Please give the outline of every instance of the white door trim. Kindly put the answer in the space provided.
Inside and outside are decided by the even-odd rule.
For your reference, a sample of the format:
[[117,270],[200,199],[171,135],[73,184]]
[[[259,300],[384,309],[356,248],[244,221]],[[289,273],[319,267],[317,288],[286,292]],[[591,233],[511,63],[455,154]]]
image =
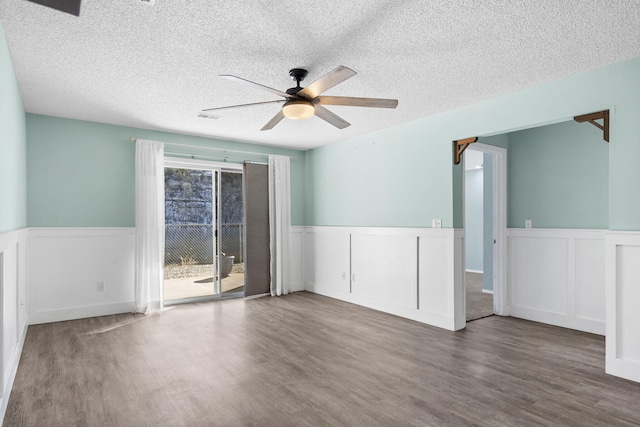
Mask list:
[[494,307],[494,313],[505,316],[508,315],[507,280],[507,225],[506,210],[507,196],[506,192],[507,186],[507,149],[490,145],[479,143],[475,143],[470,148],[495,155],[494,156],[493,179],[493,226],[495,244],[493,247],[494,272],[493,283],[494,291],[493,295]]

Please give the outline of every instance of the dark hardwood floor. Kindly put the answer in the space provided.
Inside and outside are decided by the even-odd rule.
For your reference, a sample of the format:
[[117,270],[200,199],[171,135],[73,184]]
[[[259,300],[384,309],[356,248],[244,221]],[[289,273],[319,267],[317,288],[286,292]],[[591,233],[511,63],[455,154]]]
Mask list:
[[159,315],[118,315],[30,327],[3,426],[344,426],[400,426],[404,425],[517,426],[640,426],[640,384],[604,374],[604,337],[496,315],[470,323],[465,331],[451,332],[302,291],[285,297],[250,300],[231,300],[176,306]]

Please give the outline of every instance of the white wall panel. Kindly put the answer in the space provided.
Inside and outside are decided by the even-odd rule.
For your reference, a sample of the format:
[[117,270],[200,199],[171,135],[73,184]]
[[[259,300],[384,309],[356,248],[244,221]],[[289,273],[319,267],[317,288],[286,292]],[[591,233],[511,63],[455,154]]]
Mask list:
[[576,316],[580,318],[601,322],[605,322],[605,288],[604,284],[605,280],[605,247],[602,240],[582,239],[575,240],[575,260],[576,264],[575,273],[576,288],[580,291],[576,293],[575,306]]
[[606,372],[610,374],[640,382],[640,335],[638,328],[640,321],[640,233],[620,232],[609,232],[606,239],[606,301],[607,305],[606,336]]
[[510,258],[511,305],[557,313],[567,314],[568,252],[568,243],[566,239],[530,237],[511,237],[509,242]]
[[604,293],[605,285],[604,230],[527,229],[509,229],[508,234],[508,298],[509,304],[508,313],[513,316],[603,335],[605,331],[605,314]]
[[451,296],[451,289],[444,285],[452,282],[453,274],[452,268],[447,268],[447,266],[451,267],[452,247],[451,239],[446,237],[442,238],[420,238],[420,290],[419,309],[425,311],[442,316],[450,316],[453,311],[453,302]]
[[640,363],[640,332],[638,328],[640,324],[640,285],[640,246],[617,246],[616,251],[616,258],[617,262],[616,271],[617,282],[616,287],[615,304],[616,332],[617,338],[616,354],[618,358]]
[[301,291],[305,290],[304,269],[304,248],[303,244],[304,234],[304,227],[291,227],[291,244],[290,248],[291,252],[291,278],[292,282],[291,284],[293,292]]
[[351,248],[352,270],[352,293],[360,297],[367,298],[370,306],[404,316],[410,316],[415,309],[417,302],[417,236],[407,236],[352,233]]
[[415,318],[416,320],[436,326],[451,330],[458,330],[464,328],[466,324],[465,314],[464,271],[463,231],[448,229],[427,229],[420,233],[419,260],[419,303]]
[[0,369],[0,417],[4,416],[7,403],[17,369],[27,329],[27,291],[26,268],[26,253],[28,230],[23,229],[0,234]]
[[[134,291],[134,266],[135,228],[37,228],[30,230],[29,258],[30,320],[32,324],[104,315],[130,311],[133,307]],[[105,291],[98,291],[98,282],[104,282]]]
[[2,251],[2,263],[3,277],[2,282],[3,286],[2,299],[2,359],[5,363],[3,367],[3,372],[6,377],[8,367],[8,363],[11,358],[11,354],[18,340],[17,319],[18,321],[17,310],[17,269],[15,268],[17,260],[17,255],[14,244],[9,246],[8,250]]
[[344,228],[313,227],[306,230],[304,246],[305,258],[306,286],[307,290],[335,297],[346,294],[350,293],[350,234],[348,229]]

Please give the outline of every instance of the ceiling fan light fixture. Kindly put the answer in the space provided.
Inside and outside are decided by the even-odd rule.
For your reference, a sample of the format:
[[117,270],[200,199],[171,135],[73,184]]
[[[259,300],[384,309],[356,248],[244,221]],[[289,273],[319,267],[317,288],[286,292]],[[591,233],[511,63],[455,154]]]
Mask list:
[[307,119],[311,117],[315,114],[315,109],[312,103],[308,101],[300,99],[291,99],[286,102],[282,107],[282,111],[285,117],[295,120],[303,120]]

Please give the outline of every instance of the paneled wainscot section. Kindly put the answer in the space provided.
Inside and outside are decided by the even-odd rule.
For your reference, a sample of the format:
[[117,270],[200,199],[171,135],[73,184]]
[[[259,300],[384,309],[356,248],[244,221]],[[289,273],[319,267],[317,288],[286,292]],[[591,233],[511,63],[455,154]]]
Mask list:
[[[120,313],[133,311],[134,292],[135,228],[104,227],[88,228],[64,228],[31,228],[29,235],[29,286],[31,298],[29,302],[30,324],[44,323]],[[104,285],[104,291],[98,291],[98,282]]]
[[603,335],[605,334],[605,230],[538,229],[508,229],[508,304],[507,313],[512,316],[540,322]]
[[462,230],[452,229],[332,227],[294,227],[298,232],[302,230],[304,269],[306,290],[451,330],[461,329],[465,326],[464,311],[462,248]]
[[[296,266],[295,282],[304,276],[306,290],[451,330],[463,329],[465,324],[463,229],[334,227],[311,227],[294,227],[295,246],[303,248],[302,254],[296,251],[293,256],[297,267],[304,258],[302,273]],[[605,330],[605,230],[527,229],[508,229],[507,285],[504,290],[506,306],[500,309],[507,315],[603,335]]]
[[7,403],[20,358],[28,324],[27,301],[27,270],[26,266],[28,233],[27,229],[0,233],[0,314],[1,328],[0,345],[1,349],[0,356],[0,378],[2,386],[0,390],[0,416],[4,415]]
[[606,324],[606,372],[613,375],[640,382],[640,335],[639,331],[640,321],[640,233],[622,232],[608,232],[606,238],[606,255],[607,259],[606,282],[606,309],[607,313]]

